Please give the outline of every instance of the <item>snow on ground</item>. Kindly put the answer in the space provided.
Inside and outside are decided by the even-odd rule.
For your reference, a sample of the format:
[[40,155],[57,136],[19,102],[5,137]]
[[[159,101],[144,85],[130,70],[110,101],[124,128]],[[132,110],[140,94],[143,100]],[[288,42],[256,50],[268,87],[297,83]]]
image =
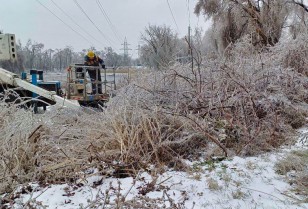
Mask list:
[[[249,157],[245,158],[235,157],[231,159],[216,163],[203,161],[193,162],[189,162],[192,169],[190,172],[168,171],[155,177],[145,172],[140,173],[136,181],[131,177],[119,179],[96,176],[92,176],[83,181],[78,185],[51,185],[46,188],[41,188],[37,185],[36,191],[31,194],[26,194],[17,199],[15,204],[15,208],[23,208],[27,202],[32,202],[38,209],[42,206],[46,206],[51,209],[56,208],[70,208],[68,209],[80,208],[104,208],[97,203],[105,204],[106,208],[116,208],[115,203],[120,191],[122,197],[118,199],[127,200],[138,199],[155,200],[157,204],[150,208],[186,208],[190,209],[203,208],[265,208],[276,209],[308,208],[308,203],[299,204],[299,199],[304,198],[292,193],[292,188],[283,177],[275,173],[274,168],[275,162],[292,150],[299,149],[308,149],[307,139],[301,139],[295,146],[282,148],[274,153],[266,154],[256,157]],[[308,132],[308,130],[303,130],[302,133]]]

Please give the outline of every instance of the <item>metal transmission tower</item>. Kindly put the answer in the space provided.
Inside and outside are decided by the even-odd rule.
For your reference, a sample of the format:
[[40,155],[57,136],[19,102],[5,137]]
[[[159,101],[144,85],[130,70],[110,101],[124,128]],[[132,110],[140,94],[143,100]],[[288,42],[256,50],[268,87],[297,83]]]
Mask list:
[[133,50],[128,47],[130,44],[129,45],[125,36],[124,43],[120,45],[123,45],[123,47],[124,48],[120,49],[124,51],[124,63],[122,63],[126,66],[129,66],[130,62],[129,64],[129,50]]

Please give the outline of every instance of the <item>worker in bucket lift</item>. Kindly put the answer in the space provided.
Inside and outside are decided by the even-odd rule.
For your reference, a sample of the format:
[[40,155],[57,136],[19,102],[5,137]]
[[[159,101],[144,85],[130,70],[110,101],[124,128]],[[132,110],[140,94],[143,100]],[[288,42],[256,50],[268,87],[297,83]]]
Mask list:
[[[105,65],[103,59],[99,58],[101,57],[96,56],[94,52],[93,51],[89,51],[85,57],[85,61],[84,65],[89,66],[97,66],[101,65],[103,69],[105,69]],[[98,74],[98,81],[101,82],[101,75],[100,70],[88,69],[87,70],[91,80],[91,82],[95,81],[97,77],[96,74],[97,72]],[[102,94],[102,83],[98,84],[98,89],[97,93],[100,94]],[[96,93],[96,84],[92,83],[92,93]]]

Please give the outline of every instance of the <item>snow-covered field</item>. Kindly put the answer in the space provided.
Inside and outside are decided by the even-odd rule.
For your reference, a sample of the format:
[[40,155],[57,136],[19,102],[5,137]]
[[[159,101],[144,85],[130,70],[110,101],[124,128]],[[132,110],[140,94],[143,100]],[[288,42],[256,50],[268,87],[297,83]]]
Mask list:
[[[32,184],[34,191],[27,194],[21,194],[20,198],[15,200],[14,208],[24,208],[31,205],[35,208],[75,208],[186,208],[190,209],[195,208],[271,208],[283,208],[287,209],[294,208],[308,208],[308,203],[300,203],[300,200],[305,198],[292,192],[292,186],[288,183],[284,177],[275,173],[275,163],[282,157],[293,150],[302,150],[308,148],[307,139],[301,139],[295,146],[289,147],[285,147],[269,154],[264,154],[257,157],[251,157],[243,158],[237,157],[219,162],[197,161],[199,162],[187,162],[191,168],[189,172],[182,172],[169,170],[161,174],[157,174],[151,173],[151,170],[144,172],[138,174],[136,180],[131,177],[119,179],[103,177],[95,174],[97,172],[93,170],[91,175],[85,179],[81,179],[78,183],[70,185],[51,185],[44,187],[40,187],[36,184]],[[308,132],[303,129],[301,133]]]

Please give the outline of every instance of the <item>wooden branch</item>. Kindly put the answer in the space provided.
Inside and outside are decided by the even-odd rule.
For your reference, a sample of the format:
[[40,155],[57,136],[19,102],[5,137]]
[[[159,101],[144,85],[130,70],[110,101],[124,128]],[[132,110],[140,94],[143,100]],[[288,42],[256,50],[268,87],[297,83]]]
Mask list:
[[195,120],[192,118],[186,115],[184,115],[182,116],[188,119],[194,123],[199,129],[203,134],[205,136],[211,141],[216,144],[216,145],[222,149],[225,155],[225,157],[228,157],[228,151],[226,147],[215,137],[213,136],[204,128]]
[[301,7],[307,12],[308,12],[308,6],[303,3],[303,1],[299,2],[298,2],[295,0],[293,0],[293,3],[300,6]]
[[261,37],[264,43],[269,44],[272,46],[274,46],[274,45],[273,41],[266,36],[266,34],[263,29],[263,24],[262,24],[260,15],[257,8],[249,1],[248,2],[248,7],[244,5],[236,0],[231,0],[229,1],[233,2],[241,7],[251,18],[256,24],[256,31]]

